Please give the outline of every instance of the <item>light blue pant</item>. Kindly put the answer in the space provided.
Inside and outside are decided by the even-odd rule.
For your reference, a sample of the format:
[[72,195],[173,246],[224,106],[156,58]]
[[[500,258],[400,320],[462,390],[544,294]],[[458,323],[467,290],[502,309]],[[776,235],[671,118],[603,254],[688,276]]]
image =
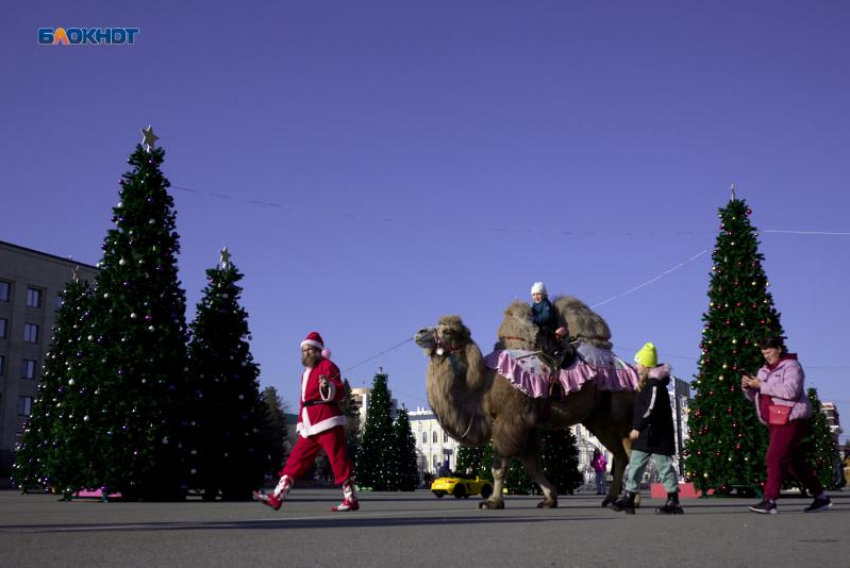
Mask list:
[[625,488],[628,492],[639,493],[639,482],[642,477],[645,468],[651,456],[661,478],[667,493],[674,493],[678,492],[678,480],[671,456],[652,454],[633,449],[626,473]]

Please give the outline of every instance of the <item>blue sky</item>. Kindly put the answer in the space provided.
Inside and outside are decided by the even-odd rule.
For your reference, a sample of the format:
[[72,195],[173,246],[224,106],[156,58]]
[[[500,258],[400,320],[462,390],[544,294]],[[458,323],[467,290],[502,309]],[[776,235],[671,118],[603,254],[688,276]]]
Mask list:
[[[3,4],[0,49],[2,135],[0,139],[0,240],[95,264],[118,196],[117,183],[144,125],[152,124],[167,152],[164,170],[172,183],[183,250],[179,264],[192,315],[208,269],[226,245],[245,276],[244,296],[264,385],[275,385],[291,406],[298,401],[298,345],[309,331],[319,330],[353,386],[369,385],[378,365],[387,372],[394,395],[411,409],[424,404],[425,356],[410,342],[355,368],[358,363],[400,343],[444,314],[461,314],[485,352],[493,343],[503,308],[514,298],[527,298],[532,281],[545,280],[552,294],[569,293],[597,307],[613,329],[615,350],[627,359],[646,341],[654,341],[680,377],[690,378],[695,370],[719,207],[726,206],[733,181],[754,212],[771,287],[787,335],[822,398],[850,409],[846,286],[850,157],[850,4],[842,2],[290,2],[227,1],[203,8],[157,1]],[[133,46],[37,46],[38,27],[140,27]]]

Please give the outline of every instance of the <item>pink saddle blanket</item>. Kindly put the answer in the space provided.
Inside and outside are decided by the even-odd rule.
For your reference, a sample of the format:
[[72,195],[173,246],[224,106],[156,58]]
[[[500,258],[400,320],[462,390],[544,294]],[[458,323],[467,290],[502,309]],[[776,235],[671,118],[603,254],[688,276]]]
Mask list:
[[[639,379],[634,368],[629,365],[610,351],[597,348],[585,343],[579,343],[577,350],[577,357],[568,369],[558,369],[558,380],[565,394],[580,390],[585,383],[593,381],[599,390],[612,391],[636,391]],[[518,350],[498,350],[485,356],[485,365],[509,380],[513,386],[532,398],[549,398],[549,386],[550,366],[534,352]]]

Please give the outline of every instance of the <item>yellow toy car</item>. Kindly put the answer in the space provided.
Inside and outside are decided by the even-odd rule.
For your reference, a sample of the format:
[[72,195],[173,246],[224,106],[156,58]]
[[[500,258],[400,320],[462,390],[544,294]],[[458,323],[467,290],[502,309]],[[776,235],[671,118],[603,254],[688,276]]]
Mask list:
[[442,477],[435,479],[431,485],[431,490],[439,499],[447,495],[453,495],[456,499],[467,498],[471,495],[475,495],[479,494],[485,499],[489,498],[493,492],[492,482],[486,479],[482,479],[476,476],[475,478],[455,477]]

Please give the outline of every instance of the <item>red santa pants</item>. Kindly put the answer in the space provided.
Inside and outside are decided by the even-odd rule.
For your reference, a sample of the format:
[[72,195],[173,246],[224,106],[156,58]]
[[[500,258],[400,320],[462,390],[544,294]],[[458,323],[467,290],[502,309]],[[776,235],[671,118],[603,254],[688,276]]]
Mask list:
[[775,425],[770,426],[770,440],[766,455],[767,477],[764,493],[765,499],[776,500],[779,496],[786,473],[790,473],[814,496],[818,495],[824,491],[823,486],[810,466],[806,461],[800,448],[800,442],[809,434],[810,426],[808,419],[791,420],[788,424],[779,426]]
[[348,457],[343,426],[337,426],[306,438],[299,435],[297,441],[279,475],[286,475],[295,480],[304,475],[311,467],[319,450],[323,448],[328,456],[335,478],[335,483],[340,484],[351,479],[351,463]]

